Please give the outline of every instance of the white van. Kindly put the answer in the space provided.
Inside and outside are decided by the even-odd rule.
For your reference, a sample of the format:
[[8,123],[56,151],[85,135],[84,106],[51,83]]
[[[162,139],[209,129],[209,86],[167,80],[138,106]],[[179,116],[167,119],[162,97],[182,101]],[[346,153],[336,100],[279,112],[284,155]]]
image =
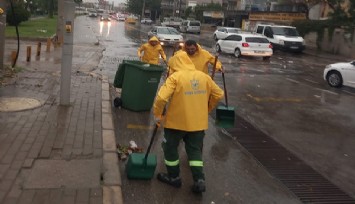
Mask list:
[[186,20],[182,22],[179,28],[181,32],[192,33],[196,33],[200,34],[201,26],[201,25],[200,21],[192,20]]
[[304,40],[299,34],[295,27],[290,26],[274,25],[270,25],[260,24],[256,26],[255,32],[263,35],[266,36],[273,46],[273,48],[283,50],[287,50],[297,52],[302,52],[305,48],[305,42]]

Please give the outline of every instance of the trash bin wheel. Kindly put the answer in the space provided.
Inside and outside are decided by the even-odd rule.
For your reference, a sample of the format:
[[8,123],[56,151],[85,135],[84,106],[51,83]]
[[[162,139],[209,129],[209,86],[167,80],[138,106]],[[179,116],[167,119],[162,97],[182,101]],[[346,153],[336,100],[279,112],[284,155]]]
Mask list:
[[122,106],[122,102],[121,98],[117,97],[114,99],[114,107],[118,107]]

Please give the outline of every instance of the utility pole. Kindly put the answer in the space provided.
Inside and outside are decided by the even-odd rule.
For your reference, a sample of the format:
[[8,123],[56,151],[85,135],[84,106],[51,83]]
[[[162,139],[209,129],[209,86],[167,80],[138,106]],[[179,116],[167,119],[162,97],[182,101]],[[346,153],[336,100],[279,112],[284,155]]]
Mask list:
[[6,19],[6,5],[5,0],[0,0],[0,69],[1,71],[4,67],[4,57],[5,41],[5,37]]
[[70,98],[71,76],[72,65],[73,47],[73,39],[75,11],[75,4],[73,0],[64,0],[63,9],[64,7],[64,13],[63,18],[65,26],[63,29],[65,29],[63,36],[62,56],[61,71],[60,97],[60,104],[63,105],[70,105]]
[[143,0],[143,4],[142,9],[141,19],[139,20],[141,20],[145,17],[144,13],[145,15],[145,0]]

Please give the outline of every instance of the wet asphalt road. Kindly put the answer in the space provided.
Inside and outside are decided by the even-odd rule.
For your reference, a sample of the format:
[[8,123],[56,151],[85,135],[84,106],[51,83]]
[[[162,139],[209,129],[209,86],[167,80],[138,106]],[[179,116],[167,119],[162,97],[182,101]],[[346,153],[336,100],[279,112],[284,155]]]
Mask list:
[[[225,68],[229,101],[230,105],[236,107],[236,113],[285,147],[354,198],[355,196],[355,141],[354,135],[355,129],[355,110],[353,106],[355,99],[355,89],[345,87],[340,89],[330,88],[323,79],[323,70],[326,64],[337,62],[337,60],[320,58],[302,54],[295,55],[290,53],[276,52],[269,62],[258,58],[245,58],[237,59],[232,56],[223,54],[219,56]],[[202,197],[197,197],[191,194],[187,186],[191,184],[189,172],[186,165],[182,167],[182,176],[186,184],[178,191],[153,180],[149,182],[127,180],[124,173],[124,164],[121,164],[124,199],[128,203],[186,203],[212,203],[269,203],[298,203],[297,199],[276,179],[271,177],[264,168],[249,155],[238,142],[238,136],[230,137],[214,127],[212,118],[205,142],[204,157],[206,165],[207,186],[208,192]],[[101,25],[98,19],[92,19],[85,17],[78,17],[76,24],[76,33],[75,44],[99,42],[104,49],[103,54],[99,67],[95,72],[108,75],[112,83],[118,64],[125,59],[136,59],[136,52],[139,45],[147,40],[146,32],[150,27],[145,25],[139,26],[128,25],[121,22],[112,21],[110,25],[106,22]],[[129,140],[135,140],[139,146],[145,146],[150,136],[151,118],[151,113],[135,113],[122,109],[116,109],[115,113],[118,143],[128,144]],[[200,43],[214,54],[212,37],[208,40],[210,35],[202,33],[201,36],[188,34],[186,38],[196,39]],[[162,161],[162,153],[157,142],[152,151],[158,154],[158,160]],[[216,74],[216,81],[222,88],[221,74]],[[157,170],[165,170],[162,165],[158,164]],[[172,50],[167,49],[167,56],[171,56]],[[187,160],[182,152],[182,161]],[[159,142],[162,136],[159,132],[158,137]]]

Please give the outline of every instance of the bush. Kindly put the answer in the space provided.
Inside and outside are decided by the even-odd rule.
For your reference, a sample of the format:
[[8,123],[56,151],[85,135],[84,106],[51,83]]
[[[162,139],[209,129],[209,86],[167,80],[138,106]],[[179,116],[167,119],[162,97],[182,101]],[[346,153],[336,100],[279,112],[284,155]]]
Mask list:
[[22,5],[18,3],[14,3],[14,8],[15,16],[14,16],[11,8],[9,8],[7,13],[6,20],[8,24],[8,25],[13,26],[19,25],[21,22],[26,21],[29,19],[30,15],[30,13],[25,9],[24,5]]

